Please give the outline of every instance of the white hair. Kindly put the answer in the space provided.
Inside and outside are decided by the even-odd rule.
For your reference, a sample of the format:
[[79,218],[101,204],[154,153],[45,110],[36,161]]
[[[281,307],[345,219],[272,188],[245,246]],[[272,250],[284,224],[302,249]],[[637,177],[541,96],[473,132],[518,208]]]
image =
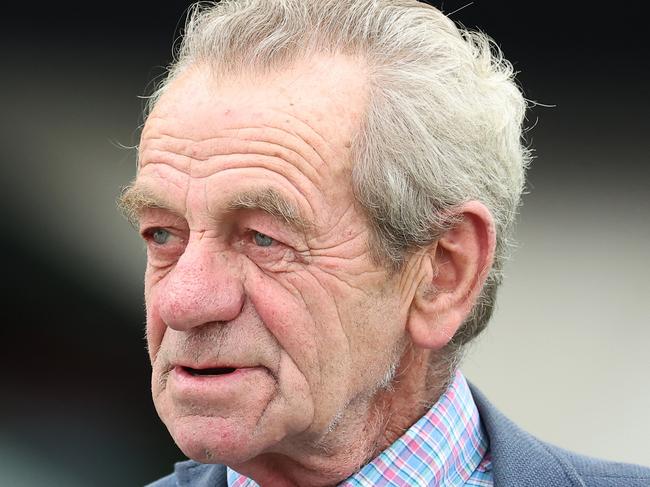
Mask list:
[[224,0],[218,3],[200,3],[192,6],[176,57],[165,79],[150,100],[150,109],[172,80],[191,65],[208,64],[215,72],[233,75],[278,69],[317,53],[356,55],[367,63],[369,103],[353,146],[353,189],[368,219],[372,232],[370,247],[377,260],[398,271],[410,252],[433,242],[454,223],[447,218],[459,204],[477,199],[487,206],[495,220],[497,240],[495,261],[481,296],[473,311],[447,347],[455,352],[484,329],[491,313],[523,188],[530,153],[523,143],[522,132],[526,103],[514,80],[513,68],[498,48],[485,34],[462,29],[434,7],[414,0]]

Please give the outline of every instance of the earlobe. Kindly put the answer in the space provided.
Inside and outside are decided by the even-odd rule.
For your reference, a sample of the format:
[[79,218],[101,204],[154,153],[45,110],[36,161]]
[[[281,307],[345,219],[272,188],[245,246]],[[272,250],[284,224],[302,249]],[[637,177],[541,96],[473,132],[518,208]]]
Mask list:
[[444,347],[452,338],[458,329],[469,315],[482,289],[492,264],[495,248],[495,234],[493,218],[485,206],[473,200],[459,207],[456,214],[457,223],[426,249],[426,258],[420,260],[422,277],[412,301],[407,323],[407,329],[414,344],[422,348],[438,350]]

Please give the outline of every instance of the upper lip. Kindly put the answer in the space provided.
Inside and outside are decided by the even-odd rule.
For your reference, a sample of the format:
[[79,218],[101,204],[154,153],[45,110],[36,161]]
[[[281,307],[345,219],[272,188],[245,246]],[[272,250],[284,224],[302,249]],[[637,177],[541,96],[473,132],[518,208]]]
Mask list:
[[[268,373],[275,377],[273,371],[261,364],[256,364],[237,362],[238,363],[228,362],[214,362],[208,361],[199,363],[189,360],[181,360],[170,362],[169,366],[168,373],[177,368],[181,368],[187,373],[194,375],[193,370],[199,372],[208,369],[234,369],[257,368],[263,369]],[[205,375],[213,375],[208,372],[204,372]]]
[[199,370],[206,369],[231,368],[235,369],[244,367],[241,365],[237,365],[230,363],[202,363],[198,364],[189,362],[180,362],[172,364],[172,368],[177,367]]

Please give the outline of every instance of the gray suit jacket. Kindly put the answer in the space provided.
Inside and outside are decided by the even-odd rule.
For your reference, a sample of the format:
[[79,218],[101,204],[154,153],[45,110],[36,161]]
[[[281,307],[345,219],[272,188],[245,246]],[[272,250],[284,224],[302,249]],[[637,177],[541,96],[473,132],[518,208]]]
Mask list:
[[[650,487],[650,468],[627,464],[608,462],[579,455],[542,442],[519,428],[489,403],[483,394],[474,387],[470,386],[489,440],[495,487]],[[226,467],[222,465],[206,465],[191,461],[176,463],[174,473],[149,485],[149,487],[227,487]]]

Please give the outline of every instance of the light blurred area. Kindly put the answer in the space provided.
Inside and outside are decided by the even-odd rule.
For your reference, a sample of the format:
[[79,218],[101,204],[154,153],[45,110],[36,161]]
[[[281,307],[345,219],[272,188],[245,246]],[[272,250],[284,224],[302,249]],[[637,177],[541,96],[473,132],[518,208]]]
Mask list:
[[[6,313],[0,336],[4,377],[0,409],[0,485],[27,486],[141,485],[171,471],[172,462],[182,458],[155,414],[149,393],[149,370],[143,338],[142,274],[145,254],[135,232],[117,213],[113,200],[134,175],[135,154],[141,110],[148,83],[170,59],[176,24],[186,6],[143,2],[134,5],[117,3],[98,15],[81,7],[52,6],[7,14],[0,89],[2,156],[0,169],[3,237],[0,241],[4,275],[2,290]],[[639,33],[627,31],[620,15],[579,1],[550,13],[546,2],[473,3],[453,16],[469,27],[477,25],[496,38],[515,67],[528,98],[554,107],[536,107],[529,113],[530,139],[536,153],[517,231],[519,246],[507,269],[496,313],[487,331],[470,350],[463,371],[506,415],[540,438],[582,453],[650,466],[650,381],[650,310],[650,196],[648,68]],[[448,13],[468,2],[444,2]],[[617,31],[595,28],[605,22]]]
[[636,180],[612,175],[611,179],[591,180],[587,188],[575,191],[579,181],[569,178],[574,185],[549,179],[541,181],[528,198],[519,229],[520,248],[507,269],[505,283],[500,293],[496,313],[487,331],[470,350],[463,371],[489,395],[493,402],[513,420],[542,439],[589,455],[650,465],[650,450],[646,444],[650,428],[650,312],[648,307],[650,258],[650,197],[644,187],[648,178]]

